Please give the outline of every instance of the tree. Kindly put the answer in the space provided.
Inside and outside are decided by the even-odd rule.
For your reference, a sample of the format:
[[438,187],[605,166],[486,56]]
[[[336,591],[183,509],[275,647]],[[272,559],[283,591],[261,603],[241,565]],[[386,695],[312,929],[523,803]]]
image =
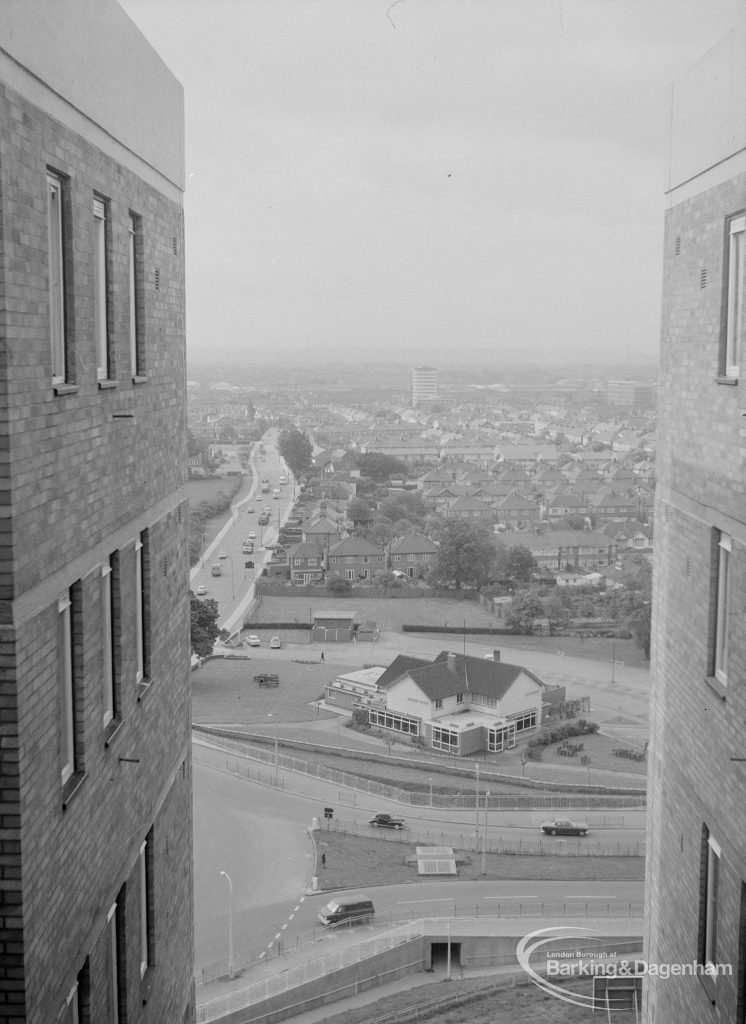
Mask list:
[[509,626],[519,633],[526,635],[532,635],[534,621],[544,615],[544,608],[540,599],[534,589],[528,589],[515,595],[513,599],[510,612],[507,621]]
[[430,582],[447,586],[453,585],[457,591],[464,586],[483,586],[489,578],[495,555],[495,550],[488,532],[482,527],[462,519],[449,519],[445,524],[439,535],[439,545],[429,577]]
[[368,452],[358,455],[358,467],[362,475],[366,476],[379,483],[388,480],[391,476],[406,477],[408,473],[406,465],[397,459],[379,452]]
[[335,596],[344,596],[350,594],[352,587],[351,583],[348,579],[338,576],[332,575],[327,578],[326,585],[330,593]]
[[385,498],[381,503],[379,509],[380,514],[391,522],[395,522],[399,520],[406,520],[413,524],[422,524],[429,512],[420,494],[416,492],[404,492]]
[[297,478],[301,477],[310,467],[312,463],[312,445],[306,434],[293,427],[282,429],[278,441],[278,449],[282,458],[288,466],[293,475]]
[[497,548],[496,565],[496,572],[500,581],[510,586],[515,586],[528,583],[531,579],[533,574],[537,572],[537,563],[530,550],[525,545],[509,546],[500,543]]
[[191,620],[191,641],[192,651],[200,657],[207,657],[213,653],[215,640],[219,638],[224,639],[228,634],[217,625],[219,610],[217,601],[210,599],[199,599],[190,590]]
[[549,622],[550,635],[556,632],[556,630],[568,624],[570,619],[570,614],[568,609],[559,595],[554,594],[542,599],[543,611]]
[[651,606],[649,601],[645,601],[627,620],[627,624],[634,637],[637,644],[642,650],[648,661],[650,657],[651,633]]

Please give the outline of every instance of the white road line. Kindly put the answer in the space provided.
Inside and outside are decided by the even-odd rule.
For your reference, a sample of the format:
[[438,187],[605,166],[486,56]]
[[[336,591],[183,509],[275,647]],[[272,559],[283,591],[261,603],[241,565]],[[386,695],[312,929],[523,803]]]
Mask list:
[[442,898],[433,899],[425,900],[426,899],[410,901],[398,901],[397,905],[402,906],[413,904],[412,905],[425,903],[446,902],[454,903],[455,897],[446,897]]
[[283,924],[283,925],[281,930],[283,931],[288,928],[288,923]]
[[289,917],[289,921],[292,921],[295,915],[295,913],[292,913]]

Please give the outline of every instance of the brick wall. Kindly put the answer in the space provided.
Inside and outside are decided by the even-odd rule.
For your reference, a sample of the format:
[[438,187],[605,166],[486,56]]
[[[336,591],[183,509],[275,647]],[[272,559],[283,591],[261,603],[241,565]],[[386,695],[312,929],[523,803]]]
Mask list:
[[[189,620],[186,506],[182,490],[186,469],[183,242],[181,195],[175,187],[98,129],[81,135],[0,81],[0,209],[2,313],[0,356],[0,933],[0,1023],[56,1021],[76,980],[92,1020],[109,1019],[110,907],[120,899],[122,976],[125,980],[127,1022],[191,1021],[194,1014],[192,959],[191,773],[189,737]],[[53,389],[49,323],[46,176],[53,169],[65,180],[65,244],[69,382],[73,387]],[[106,386],[99,386],[93,328],[93,193],[107,198],[107,272],[111,361]],[[71,784],[62,785],[59,596],[72,592],[76,772]],[[104,727],[102,566],[113,557],[114,661],[118,708],[114,724]],[[152,837],[152,965],[139,977],[139,849],[146,836]],[[129,348],[129,214],[139,217],[140,374],[133,381]],[[137,541],[143,537],[146,680],[137,681]]]
[[[646,959],[665,963],[692,963],[698,959],[702,909],[702,831],[705,827],[722,847],[718,901],[718,962],[731,964],[735,976],[711,984],[694,977],[646,980],[645,1019],[659,1024],[684,1020],[735,1020],[743,1010],[742,885],[746,875],[746,765],[733,759],[746,756],[746,692],[746,476],[743,470],[744,418],[743,383],[718,383],[718,365],[723,319],[726,218],[746,206],[746,174],[740,173],[673,204],[667,216],[665,239],[664,307],[659,414],[658,493],[656,509],[652,664],[654,680],[649,781]],[[727,688],[712,683],[718,529],[733,536],[728,622],[730,658]]]

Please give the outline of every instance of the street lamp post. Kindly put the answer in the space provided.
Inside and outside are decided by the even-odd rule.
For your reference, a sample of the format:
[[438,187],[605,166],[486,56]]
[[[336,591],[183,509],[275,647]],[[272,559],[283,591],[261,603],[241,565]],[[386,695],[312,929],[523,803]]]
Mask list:
[[275,740],[274,749],[275,787],[278,783],[278,755],[279,733],[279,716],[274,713],[269,713],[268,717],[275,717]]
[[485,793],[483,832],[482,868],[482,875],[486,874],[486,854],[487,832],[487,822],[488,800],[490,796],[490,792],[488,789]]
[[429,806],[432,810],[433,804],[433,781],[432,777],[429,777]]
[[228,929],[229,943],[229,976],[232,980],[234,976],[233,941],[232,901],[232,896],[233,890],[232,881],[229,874],[221,869],[220,875],[226,878],[229,888],[228,911],[228,917],[229,925]]
[[477,852],[479,848],[479,765],[477,762],[476,767],[476,776],[475,799],[475,852]]

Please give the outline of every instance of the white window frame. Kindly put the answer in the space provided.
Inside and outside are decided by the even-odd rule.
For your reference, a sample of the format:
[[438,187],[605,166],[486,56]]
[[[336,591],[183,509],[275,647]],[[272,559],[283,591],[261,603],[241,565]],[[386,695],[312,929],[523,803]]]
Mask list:
[[145,974],[149,965],[149,925],[148,902],[149,894],[147,876],[147,865],[148,843],[145,839],[140,848],[139,855],[140,915],[139,943],[140,947],[140,971],[141,979]]
[[715,678],[723,685],[727,685],[728,671],[729,639],[728,633],[729,591],[730,564],[732,548],[732,541],[730,536],[720,531],[718,539],[717,582],[715,632],[715,651],[714,666]]
[[[704,937],[703,949],[705,966],[716,964],[717,954],[718,900],[720,865],[722,851],[720,845],[708,834],[707,845]],[[712,974],[713,979],[718,975]]]
[[62,752],[61,781],[63,785],[71,778],[75,771],[75,715],[73,670],[71,597],[69,592],[58,599],[59,658],[61,701],[61,740]]
[[102,199],[93,197],[93,294],[94,316],[94,335],[96,340],[97,362],[97,378],[102,381],[110,378],[110,364],[108,318],[107,267],[107,245],[106,206]]
[[118,957],[117,928],[118,905],[116,901],[110,909],[107,916],[107,924],[109,935],[109,987],[112,1024],[119,1024],[119,1003],[120,983]]
[[135,214],[129,214],[129,240],[128,244],[129,266],[129,335],[131,374],[134,378],[140,375],[140,365],[138,353],[138,324],[140,312],[137,297],[137,242],[139,219]]
[[113,617],[112,594],[112,574],[111,559],[107,558],[101,569],[102,644],[102,683],[104,707],[103,712],[103,726],[105,727],[114,719],[116,710],[114,666],[113,661],[113,640],[112,629]]
[[145,650],[144,646],[145,636],[143,582],[144,576],[144,547],[141,534],[135,544],[135,596],[136,644],[136,683],[142,683],[145,677]]
[[63,188],[62,179],[48,171],[47,176],[47,194],[48,254],[50,337],[52,364],[52,380],[54,384],[64,383],[67,379],[65,311],[64,259],[63,222]]
[[726,314],[725,371],[726,378],[738,378],[739,374],[744,320],[744,262],[746,254],[746,214],[732,219],[729,224],[727,305]]

